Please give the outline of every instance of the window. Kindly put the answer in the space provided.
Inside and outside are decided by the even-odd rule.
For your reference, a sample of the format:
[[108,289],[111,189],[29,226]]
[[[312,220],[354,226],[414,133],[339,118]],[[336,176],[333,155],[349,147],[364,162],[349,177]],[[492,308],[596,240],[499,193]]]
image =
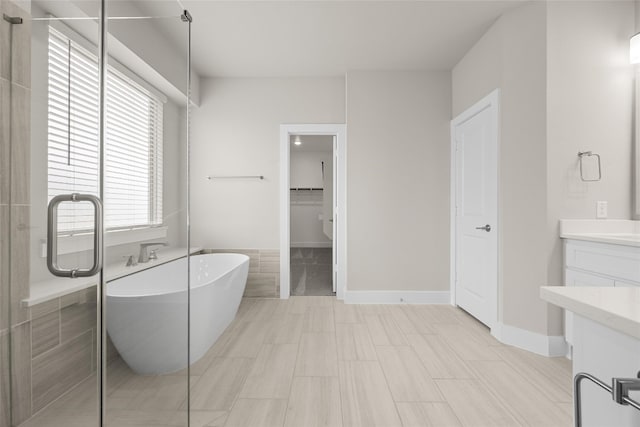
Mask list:
[[[104,218],[107,229],[139,228],[162,224],[162,147],[163,103],[156,96],[110,65],[107,71],[105,115]],[[48,197],[76,192],[98,195],[99,190],[99,132],[98,65],[97,58],[80,45],[50,26],[49,34],[48,107]],[[66,234],[72,234],[93,229],[93,211],[89,204],[65,203],[58,208],[59,232]]]

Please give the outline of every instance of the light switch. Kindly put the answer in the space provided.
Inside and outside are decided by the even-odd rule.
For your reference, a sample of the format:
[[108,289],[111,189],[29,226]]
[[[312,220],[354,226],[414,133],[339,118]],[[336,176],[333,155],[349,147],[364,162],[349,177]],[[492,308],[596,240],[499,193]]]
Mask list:
[[596,214],[596,218],[600,219],[604,219],[608,217],[608,202],[606,201],[597,201]]

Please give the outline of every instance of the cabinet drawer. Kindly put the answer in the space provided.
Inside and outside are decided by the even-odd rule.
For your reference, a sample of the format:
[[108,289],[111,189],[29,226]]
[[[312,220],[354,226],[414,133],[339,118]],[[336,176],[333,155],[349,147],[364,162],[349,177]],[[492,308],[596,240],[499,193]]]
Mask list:
[[581,271],[577,271],[569,269],[565,269],[565,286],[594,286],[613,287],[615,283],[614,279],[607,278],[587,273]]
[[613,245],[600,244],[596,243],[571,241],[566,244],[565,251],[565,262],[567,267],[580,269],[586,271],[613,277],[622,281],[640,282],[640,248],[630,247],[617,247]]

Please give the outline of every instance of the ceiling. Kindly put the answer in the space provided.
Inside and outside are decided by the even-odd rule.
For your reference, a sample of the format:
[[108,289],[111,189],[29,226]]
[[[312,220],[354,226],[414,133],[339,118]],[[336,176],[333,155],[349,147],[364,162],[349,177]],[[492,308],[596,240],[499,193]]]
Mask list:
[[[450,70],[502,13],[521,4],[521,0],[485,1],[480,0],[466,1],[451,0],[439,1],[352,1],[334,0],[312,1],[249,1],[179,0],[193,17],[192,34],[192,62],[195,72],[204,77],[273,77],[340,76],[351,70]],[[161,9],[160,2],[138,0],[141,9]],[[184,40],[184,33],[178,34],[179,26],[167,26],[166,31],[173,34],[175,39]],[[176,1],[166,2],[165,9],[176,10]]]

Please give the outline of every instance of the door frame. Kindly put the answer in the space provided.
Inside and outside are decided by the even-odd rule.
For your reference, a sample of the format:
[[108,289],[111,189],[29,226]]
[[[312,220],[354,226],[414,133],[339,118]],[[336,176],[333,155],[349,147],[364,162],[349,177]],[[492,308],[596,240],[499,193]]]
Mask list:
[[333,242],[337,250],[337,259],[333,260],[336,265],[336,298],[343,301],[346,288],[347,245],[346,236],[346,181],[346,124],[300,124],[292,125],[282,124],[280,128],[280,299],[288,299],[290,295],[290,136],[295,135],[320,135],[335,136],[336,143],[332,154],[338,158],[334,165],[334,172],[336,187],[335,197],[337,206],[334,213],[334,220],[337,224],[337,233]]
[[458,265],[457,260],[457,214],[456,210],[457,194],[457,176],[458,166],[457,158],[456,126],[487,109],[491,109],[491,122],[494,130],[497,173],[496,187],[497,185],[497,193],[496,207],[497,211],[496,223],[492,230],[496,232],[497,245],[496,250],[496,286],[490,289],[490,300],[492,304],[490,308],[491,317],[489,327],[492,331],[499,324],[499,300],[500,290],[502,286],[500,270],[501,260],[501,245],[500,184],[500,89],[496,89],[451,120],[450,131],[451,165],[450,186],[450,289],[451,305],[456,306],[456,290]]

